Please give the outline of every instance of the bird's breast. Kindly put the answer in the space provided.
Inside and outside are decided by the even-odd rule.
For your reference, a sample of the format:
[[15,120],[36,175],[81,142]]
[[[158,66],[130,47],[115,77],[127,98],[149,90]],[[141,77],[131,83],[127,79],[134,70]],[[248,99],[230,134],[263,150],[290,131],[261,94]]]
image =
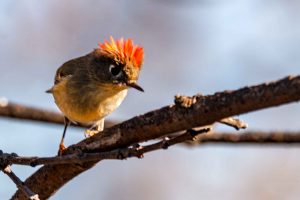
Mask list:
[[98,89],[94,91],[87,89],[80,93],[76,94],[68,92],[68,88],[66,88],[66,84],[63,81],[53,87],[53,95],[56,103],[59,108],[64,114],[67,117],[72,121],[83,123],[93,123],[100,120],[115,110],[119,106],[126,96],[127,92],[127,88],[119,91],[114,91],[103,89],[104,90]]
[[106,116],[112,112],[118,107],[119,107],[122,102],[126,96],[127,94],[127,89],[126,89],[124,90],[123,90],[114,95],[110,96],[105,97],[107,98],[102,98],[103,99],[105,100],[100,101],[97,109],[98,115],[102,118]]

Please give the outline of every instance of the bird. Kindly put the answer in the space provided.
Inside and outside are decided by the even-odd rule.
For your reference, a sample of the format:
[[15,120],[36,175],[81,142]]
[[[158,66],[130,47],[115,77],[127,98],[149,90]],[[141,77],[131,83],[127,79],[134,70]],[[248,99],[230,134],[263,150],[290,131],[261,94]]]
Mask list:
[[67,129],[71,122],[78,123],[91,124],[91,128],[85,131],[85,136],[90,137],[102,131],[104,127],[104,118],[115,110],[119,106],[126,96],[128,88],[133,88],[139,91],[144,92],[143,88],[138,85],[137,82],[143,63],[144,55],[144,50],[142,46],[134,44],[132,39],[127,39],[121,38],[116,40],[110,35],[110,39],[98,44],[98,47],[86,55],[68,61],[63,64],[57,69],[54,80],[54,86],[45,92],[52,94],[56,104],[64,116],[64,129],[59,146],[59,150],[58,154],[61,155],[65,149],[64,140]]

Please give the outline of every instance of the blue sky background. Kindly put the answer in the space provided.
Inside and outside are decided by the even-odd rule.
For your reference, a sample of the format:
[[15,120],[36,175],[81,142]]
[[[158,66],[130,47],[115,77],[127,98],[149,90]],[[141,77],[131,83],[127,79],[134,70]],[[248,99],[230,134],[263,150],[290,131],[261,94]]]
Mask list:
[[[245,86],[278,79],[291,74],[299,74],[300,68],[299,48],[300,44],[300,1],[269,0],[189,1],[135,1],[131,0],[117,1],[57,1],[43,1],[31,0],[27,1],[5,0],[0,2],[0,97],[4,97],[11,101],[53,110],[57,110],[52,97],[44,92],[52,86],[55,71],[64,61],[89,53],[101,42],[111,35],[115,37],[130,37],[145,48],[145,60],[139,83],[146,90],[145,94],[130,89],[128,96],[119,109],[108,118],[123,120],[172,103],[174,94],[192,95],[198,93],[209,94],[228,89],[235,89]],[[123,161],[105,161],[74,179],[60,190],[51,199],[187,199],[297,199],[300,194],[299,190],[300,178],[299,171],[300,163],[298,147],[294,146],[244,146],[206,145],[202,147],[189,149],[180,146],[148,154],[142,160],[134,159]],[[12,120],[0,118],[0,149],[6,152],[15,152],[21,155],[51,156],[56,153],[62,130],[61,126]],[[280,130],[299,131],[300,104],[292,104],[238,116],[248,122],[250,130]],[[14,185],[4,174],[0,174],[0,199],[8,199],[16,189]],[[67,144],[73,144],[83,139],[83,130],[71,128],[67,135]],[[13,170],[23,179],[29,176],[36,168],[13,166]],[[234,131],[219,124],[216,130],[227,131]]]

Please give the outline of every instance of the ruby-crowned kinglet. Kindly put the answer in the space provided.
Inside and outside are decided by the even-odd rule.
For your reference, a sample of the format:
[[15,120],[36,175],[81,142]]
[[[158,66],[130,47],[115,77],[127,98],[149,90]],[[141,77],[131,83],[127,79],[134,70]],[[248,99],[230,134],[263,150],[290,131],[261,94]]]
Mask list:
[[131,39],[124,40],[123,38],[116,41],[111,36],[109,41],[99,44],[99,48],[84,56],[70,60],[62,65],[56,72],[54,86],[46,92],[53,94],[56,104],[63,113],[65,117],[65,126],[62,138],[60,144],[60,155],[64,149],[64,138],[67,127],[70,122],[88,123],[93,124],[92,128],[85,132],[86,136],[91,136],[96,133],[103,130],[104,121],[104,117],[111,113],[119,106],[126,96],[128,87],[134,88],[140,91],[144,90],[136,84],[143,61],[143,48],[137,45],[134,45]]

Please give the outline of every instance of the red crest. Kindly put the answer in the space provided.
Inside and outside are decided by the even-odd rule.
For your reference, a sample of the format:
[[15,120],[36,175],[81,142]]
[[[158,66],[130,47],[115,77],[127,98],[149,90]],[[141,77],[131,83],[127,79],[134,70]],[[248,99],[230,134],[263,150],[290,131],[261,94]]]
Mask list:
[[118,40],[115,41],[113,37],[111,35],[110,40],[111,41],[106,41],[103,43],[99,43],[99,48],[104,51],[108,54],[110,54],[119,62],[126,63],[130,62],[134,64],[135,67],[140,68],[141,68],[143,61],[144,52],[142,47],[138,45],[134,45],[132,39],[129,39],[125,40],[122,38]]

